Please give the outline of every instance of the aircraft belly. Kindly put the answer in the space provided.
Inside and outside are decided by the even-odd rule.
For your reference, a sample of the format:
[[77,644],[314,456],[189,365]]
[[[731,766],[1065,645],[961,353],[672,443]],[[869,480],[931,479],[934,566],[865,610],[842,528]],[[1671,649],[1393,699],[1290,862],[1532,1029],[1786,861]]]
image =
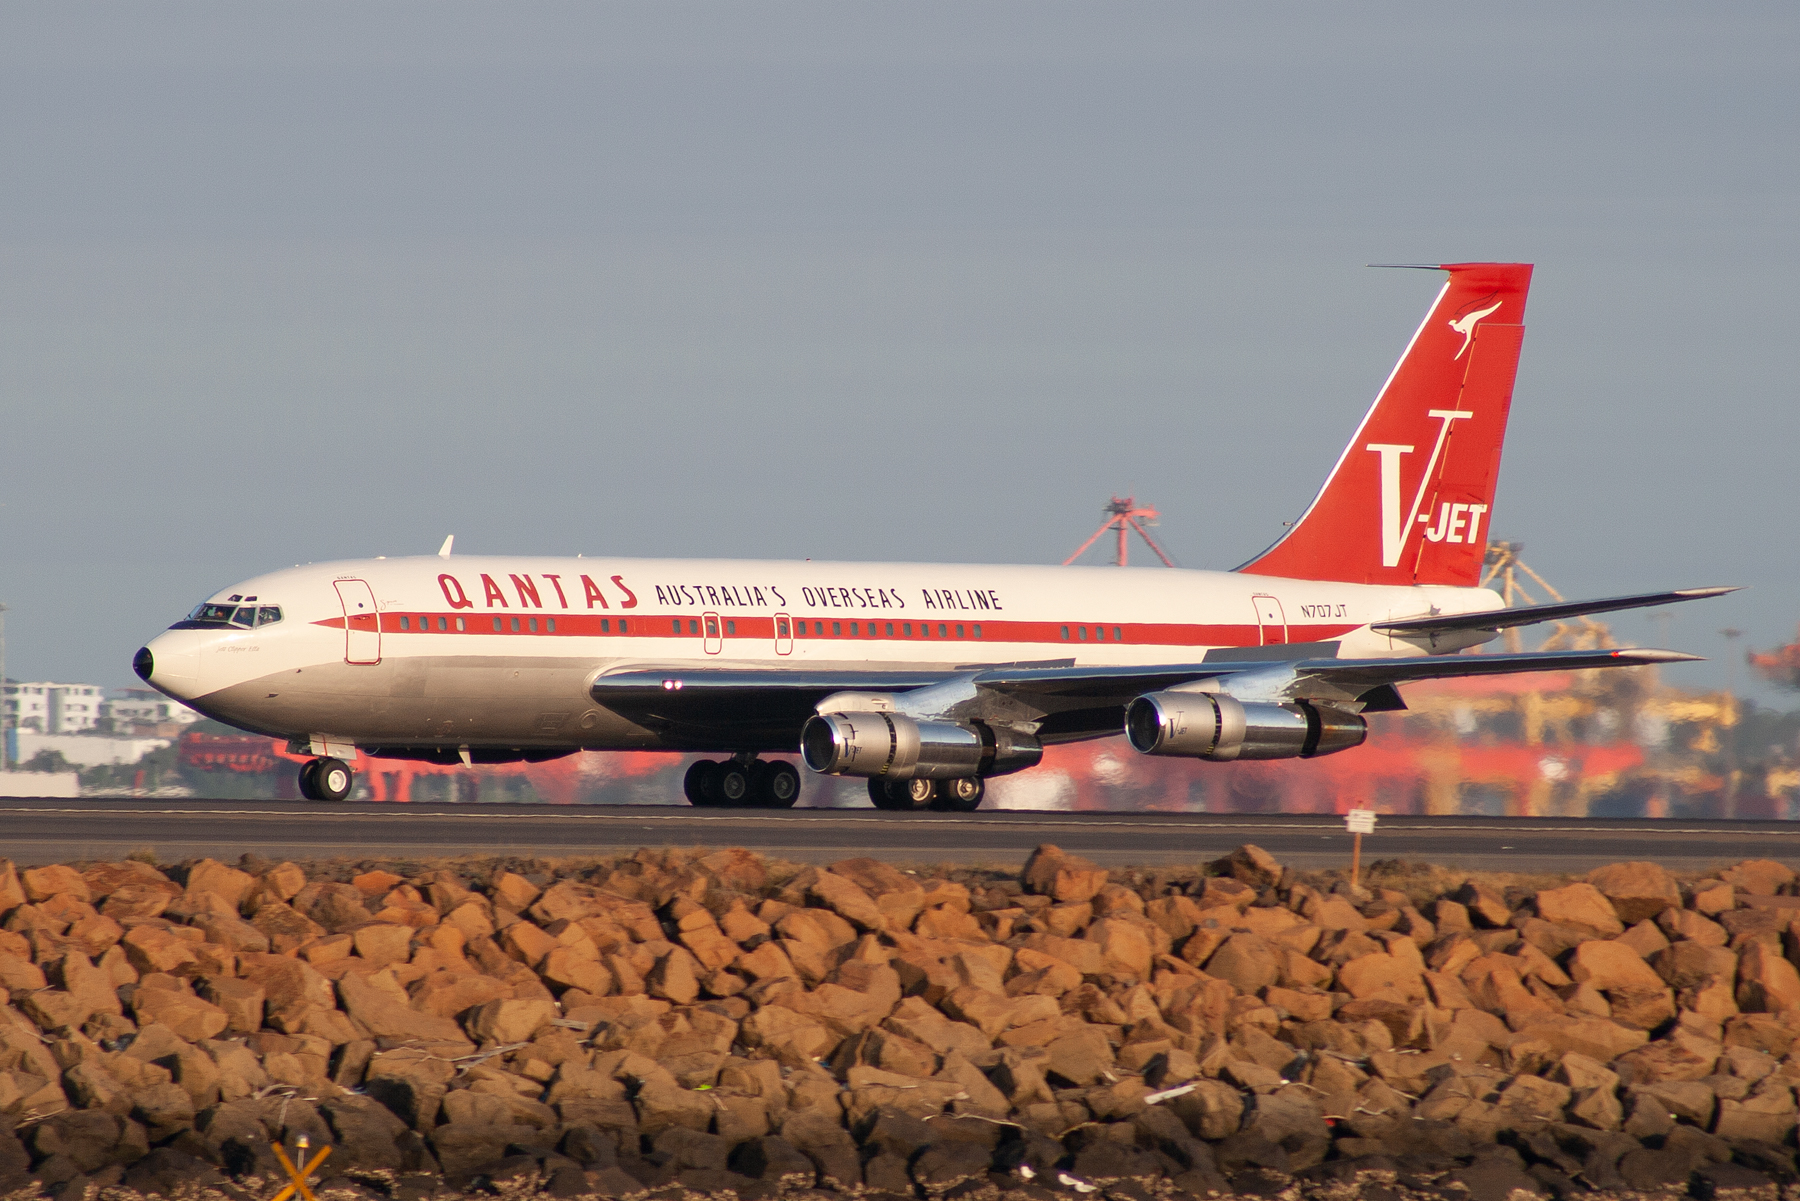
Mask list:
[[589,660],[499,660],[472,657],[392,658],[375,665],[324,663],[268,675],[212,692],[192,703],[214,719],[248,730],[282,738],[322,733],[370,745],[461,745],[656,749],[664,744],[656,734],[592,702],[585,693],[594,666]]

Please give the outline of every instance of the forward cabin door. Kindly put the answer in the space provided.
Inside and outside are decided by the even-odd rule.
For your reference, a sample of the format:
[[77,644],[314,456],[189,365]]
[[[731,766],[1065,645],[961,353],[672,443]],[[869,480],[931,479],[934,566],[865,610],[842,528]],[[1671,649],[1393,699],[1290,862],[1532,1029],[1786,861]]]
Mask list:
[[722,652],[723,645],[722,621],[719,614],[715,612],[707,612],[702,614],[703,632],[703,649],[707,655],[716,655]]
[[789,614],[783,613],[777,613],[774,618],[775,640],[775,650],[778,656],[785,656],[791,654],[793,643],[792,621]]
[[1261,634],[1261,646],[1285,644],[1289,641],[1284,611],[1279,601],[1272,596],[1258,595],[1253,598]]
[[369,665],[380,663],[381,658],[379,623],[375,597],[370,586],[365,581],[354,579],[334,581],[342,606],[345,619],[346,640],[345,661],[350,664]]

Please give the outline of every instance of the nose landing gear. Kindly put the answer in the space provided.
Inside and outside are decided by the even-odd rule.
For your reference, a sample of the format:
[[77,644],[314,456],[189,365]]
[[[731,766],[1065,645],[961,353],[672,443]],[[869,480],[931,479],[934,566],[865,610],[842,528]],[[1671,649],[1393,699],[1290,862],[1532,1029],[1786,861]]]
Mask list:
[[783,761],[765,762],[751,755],[741,755],[726,761],[698,760],[690,766],[684,779],[684,793],[690,804],[699,807],[763,808],[782,809],[794,807],[800,792],[800,774],[792,764]]
[[353,789],[354,777],[352,769],[340,760],[333,758],[319,758],[308,761],[299,771],[299,785],[302,796],[309,800],[339,802],[347,799]]

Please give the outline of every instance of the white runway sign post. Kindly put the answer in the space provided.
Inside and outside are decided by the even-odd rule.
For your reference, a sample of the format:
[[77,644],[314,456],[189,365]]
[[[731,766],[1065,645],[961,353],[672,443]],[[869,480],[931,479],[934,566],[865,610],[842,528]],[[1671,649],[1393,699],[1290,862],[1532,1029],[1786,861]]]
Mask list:
[[1346,829],[1354,835],[1351,884],[1353,889],[1359,887],[1360,857],[1363,834],[1375,832],[1377,814],[1373,811],[1365,809],[1352,809],[1345,814]]

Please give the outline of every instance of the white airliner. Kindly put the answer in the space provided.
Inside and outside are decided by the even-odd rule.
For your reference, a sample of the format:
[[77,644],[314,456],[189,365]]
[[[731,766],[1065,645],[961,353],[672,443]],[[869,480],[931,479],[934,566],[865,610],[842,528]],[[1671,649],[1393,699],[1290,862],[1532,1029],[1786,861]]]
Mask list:
[[1355,748],[1366,738],[1365,712],[1404,708],[1396,684],[1437,677],[1675,662],[1696,656],[1657,650],[1462,655],[1506,627],[1719,594],[1710,588],[1509,610],[1478,584],[1522,334],[1530,264],[1443,265],[1448,281],[1311,506],[1269,550],[1234,571],[707,560],[486,557],[451,555],[336,562],[275,571],[223,589],[138,652],[133,667],[146,682],[207,715],[314,755],[299,774],[306,797],[341,801],[351,792],[350,754],[468,764],[548,759],[587,749],[717,753],[689,768],[684,790],[694,805],[792,806],[801,790],[793,764],[757,756],[798,751],[812,771],[865,777],[879,808],[971,810],[981,803],[985,777],[1034,767],[1045,745],[1125,733],[1138,752],[1215,760],[1311,757]]

